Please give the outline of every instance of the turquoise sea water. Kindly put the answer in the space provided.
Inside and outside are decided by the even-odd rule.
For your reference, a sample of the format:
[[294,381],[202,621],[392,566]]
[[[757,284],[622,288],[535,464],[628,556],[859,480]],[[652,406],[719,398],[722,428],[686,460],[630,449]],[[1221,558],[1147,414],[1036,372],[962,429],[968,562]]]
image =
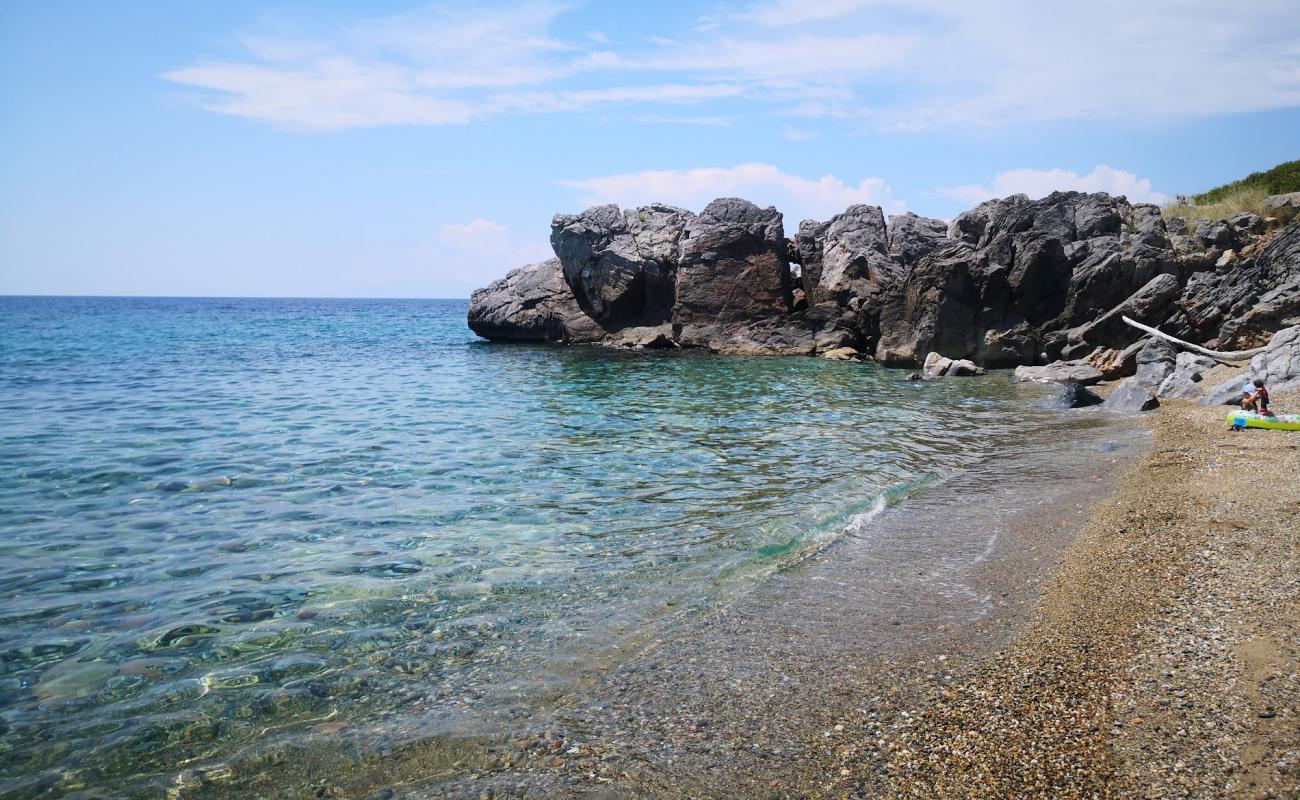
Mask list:
[[489,733],[526,724],[531,708],[628,643],[731,596],[840,533],[885,500],[893,503],[1043,437],[1069,434],[1061,413],[1047,409],[1042,389],[1011,386],[1006,376],[916,384],[876,367],[796,358],[732,358],[693,353],[492,345],[465,328],[465,301],[0,298],[0,789],[0,796],[55,796],[139,786],[144,797],[186,766],[217,761],[328,722],[374,722],[415,734]]

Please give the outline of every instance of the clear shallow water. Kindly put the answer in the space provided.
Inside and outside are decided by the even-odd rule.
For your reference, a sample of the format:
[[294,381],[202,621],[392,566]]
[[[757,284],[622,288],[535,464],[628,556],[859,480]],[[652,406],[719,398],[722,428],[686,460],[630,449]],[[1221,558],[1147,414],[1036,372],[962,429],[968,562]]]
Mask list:
[[1011,386],[1005,377],[911,385],[873,367],[794,358],[726,358],[699,354],[489,345],[465,329],[465,301],[394,301],[0,298],[0,684],[0,794],[54,795],[151,778],[329,723],[379,721],[410,734],[491,732],[526,723],[531,707],[631,639],[740,591],[842,532],[865,513],[1063,431],[1062,414],[1040,408],[1041,389]]

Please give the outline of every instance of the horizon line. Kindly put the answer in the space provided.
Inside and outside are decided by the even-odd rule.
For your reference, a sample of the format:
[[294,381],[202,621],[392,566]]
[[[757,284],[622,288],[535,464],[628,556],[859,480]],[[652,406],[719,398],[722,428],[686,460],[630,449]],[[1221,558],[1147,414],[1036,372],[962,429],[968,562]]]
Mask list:
[[0,293],[0,299],[22,299],[45,298],[78,299],[177,299],[248,300],[270,300],[274,299],[293,300],[417,300],[421,301],[444,300],[459,300],[468,301],[470,297],[428,297],[406,296],[351,296],[335,295],[321,296],[299,295],[181,295],[159,294],[155,295],[141,294],[69,294],[47,293]]

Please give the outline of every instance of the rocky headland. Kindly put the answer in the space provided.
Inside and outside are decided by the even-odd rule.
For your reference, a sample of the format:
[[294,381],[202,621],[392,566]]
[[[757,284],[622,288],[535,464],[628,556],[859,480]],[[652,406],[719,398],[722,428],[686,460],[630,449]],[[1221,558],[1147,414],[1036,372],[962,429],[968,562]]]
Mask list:
[[984,368],[1050,365],[1093,368],[1105,379],[1134,376],[1145,333],[1124,323],[1124,316],[1195,344],[1228,351],[1263,346],[1274,332],[1300,322],[1300,193],[1268,198],[1269,217],[1245,212],[1220,220],[1166,217],[1158,207],[1100,193],[1057,192],[1037,201],[1022,195],[987,201],[947,222],[908,213],[886,218],[879,206],[854,205],[826,222],[804,220],[793,237],[786,238],[781,212],[732,197],[715,200],[699,213],[660,204],[625,210],[611,204],[553,218],[551,239],[556,258],[520,268],[472,295],[468,315],[469,327],[486,339],[634,347],[699,347],[723,353],[814,356],[870,360],[891,366],[920,367],[930,354]]

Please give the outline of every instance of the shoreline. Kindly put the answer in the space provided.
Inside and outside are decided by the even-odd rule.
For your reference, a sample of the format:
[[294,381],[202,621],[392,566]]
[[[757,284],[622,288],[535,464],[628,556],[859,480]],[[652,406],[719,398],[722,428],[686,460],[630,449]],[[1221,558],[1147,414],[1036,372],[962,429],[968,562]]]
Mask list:
[[[1300,438],[1267,431],[1228,433],[1225,408],[1174,402],[1140,419],[1133,436],[1151,435],[1150,445],[1110,474],[1088,473],[1081,493],[1065,492],[1002,517],[1006,527],[993,554],[973,565],[967,578],[990,603],[986,614],[914,625],[905,617],[868,630],[833,590],[840,549],[864,546],[852,536],[701,624],[679,641],[657,641],[605,672],[575,703],[559,703],[551,725],[519,739],[427,740],[368,755],[340,743],[264,762],[263,778],[316,775],[315,781],[236,782],[253,792],[293,789],[292,796],[420,798],[589,797],[1285,797],[1296,791],[1300,762],[1296,668],[1300,642],[1300,499],[1289,485],[1300,468]],[[820,602],[835,610],[815,624],[830,625],[830,651],[809,650],[807,632],[783,616],[791,608],[815,609]],[[189,787],[181,796],[223,797],[236,787],[219,778]],[[1278,406],[1300,402],[1300,393],[1278,393]]]
[[[1300,640],[1300,497],[1294,480],[1300,472],[1300,439],[1284,435],[1243,435],[1226,431],[1226,407],[1169,403],[1147,419],[1155,437],[1150,453],[1130,467],[1115,495],[1102,503],[1055,571],[1024,635],[958,685],[928,693],[926,709],[888,750],[889,791],[896,796],[957,797],[1286,797],[1300,792],[1300,686],[1296,671]],[[1278,407],[1296,404],[1300,393],[1278,393]]]

